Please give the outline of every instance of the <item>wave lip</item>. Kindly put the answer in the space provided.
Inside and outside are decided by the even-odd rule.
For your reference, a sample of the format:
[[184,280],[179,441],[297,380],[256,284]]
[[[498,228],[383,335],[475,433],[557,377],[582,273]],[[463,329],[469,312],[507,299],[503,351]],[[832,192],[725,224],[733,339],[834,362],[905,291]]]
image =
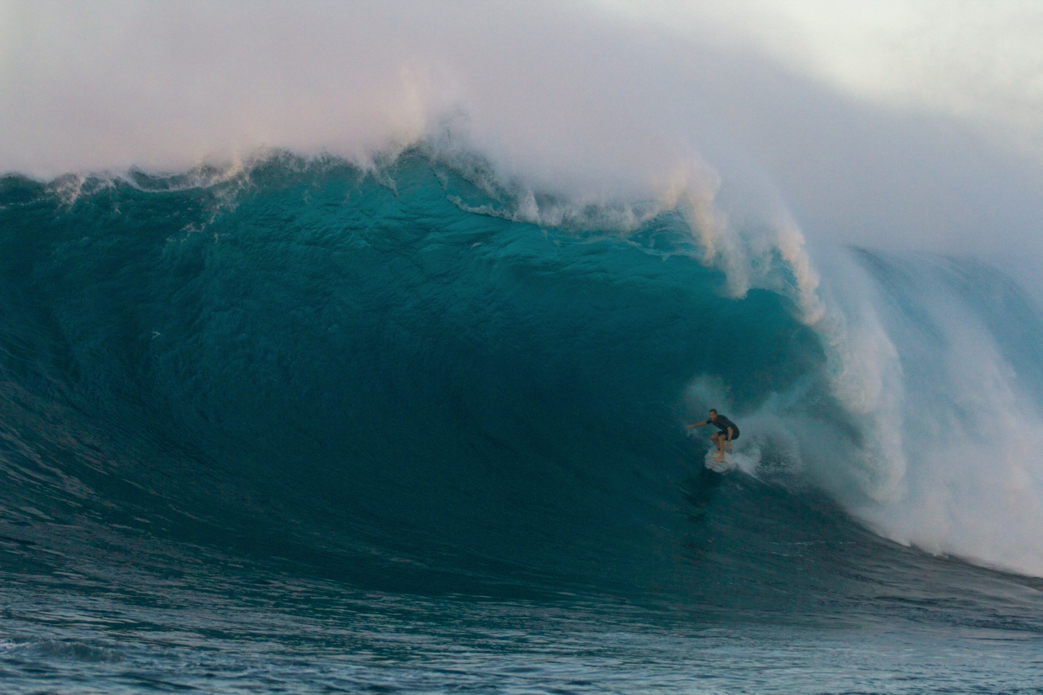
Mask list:
[[[235,171],[202,170],[175,177],[68,178],[45,184],[10,176],[3,181],[3,291],[4,456],[7,520],[31,525],[69,517],[182,541],[282,557],[364,583],[437,574],[496,581],[640,584],[687,592],[747,546],[767,551],[772,535],[711,521],[675,490],[679,472],[700,464],[702,450],[683,438],[679,424],[715,405],[742,423],[749,474],[792,491],[779,523],[798,535],[819,531],[833,543],[871,543],[834,507],[820,507],[804,486],[811,482],[885,537],[1033,575],[1038,549],[1029,535],[995,542],[1010,517],[997,490],[1013,489],[1024,514],[1039,499],[1021,436],[1033,431],[1035,305],[1010,280],[981,266],[932,257],[911,260],[865,251],[813,256],[790,221],[745,227],[717,210],[702,183],[672,201],[598,206],[500,183],[482,163],[462,167],[433,148],[407,151],[374,170],[332,158],[302,159],[278,152]],[[995,432],[1010,442],[1008,465],[993,489],[973,466],[952,472],[954,429],[974,421],[965,384],[994,385],[981,391],[1012,426],[976,431],[991,448]],[[745,482],[709,497],[714,514],[725,514],[769,493]],[[765,586],[786,566],[743,568]],[[816,592],[846,564],[822,560]],[[987,492],[988,506],[968,516],[972,488]],[[706,555],[707,534],[728,549]],[[973,380],[968,368],[985,366],[989,381]],[[677,569],[696,560],[698,581]]]

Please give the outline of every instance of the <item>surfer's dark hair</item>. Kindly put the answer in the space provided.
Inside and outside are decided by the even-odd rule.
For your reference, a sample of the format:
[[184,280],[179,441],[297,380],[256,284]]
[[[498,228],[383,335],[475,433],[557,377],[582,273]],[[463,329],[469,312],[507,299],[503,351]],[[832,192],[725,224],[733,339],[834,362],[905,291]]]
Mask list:
[[714,414],[718,414],[718,411],[714,408],[712,408],[708,411]]

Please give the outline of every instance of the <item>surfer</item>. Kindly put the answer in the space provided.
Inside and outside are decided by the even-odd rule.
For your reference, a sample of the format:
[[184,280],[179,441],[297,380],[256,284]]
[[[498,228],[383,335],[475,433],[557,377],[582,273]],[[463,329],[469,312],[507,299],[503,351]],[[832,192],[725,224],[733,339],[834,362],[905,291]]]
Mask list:
[[740,434],[739,429],[732,421],[725,416],[719,415],[715,409],[710,409],[709,412],[708,420],[701,422],[688,425],[687,430],[695,427],[699,427],[711,424],[717,427],[719,430],[711,435],[711,439],[718,448],[719,455],[713,459],[719,462],[725,461],[725,452],[726,448],[730,448],[730,442],[738,438]]

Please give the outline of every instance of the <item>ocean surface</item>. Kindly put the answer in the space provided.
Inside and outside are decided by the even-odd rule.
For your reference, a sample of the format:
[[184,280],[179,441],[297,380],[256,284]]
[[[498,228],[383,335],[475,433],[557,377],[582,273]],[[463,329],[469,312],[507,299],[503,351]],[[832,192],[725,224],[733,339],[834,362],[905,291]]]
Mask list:
[[[0,177],[0,689],[5,693],[276,692],[683,693],[1043,693],[1043,317],[1034,291],[981,259],[809,245],[783,231],[739,227],[731,236],[709,234],[694,203],[576,203],[501,183],[477,158],[452,160],[419,145],[370,166],[272,151],[236,168],[31,179],[16,174]],[[713,406],[741,426],[729,473],[707,471],[708,428],[686,430]]]

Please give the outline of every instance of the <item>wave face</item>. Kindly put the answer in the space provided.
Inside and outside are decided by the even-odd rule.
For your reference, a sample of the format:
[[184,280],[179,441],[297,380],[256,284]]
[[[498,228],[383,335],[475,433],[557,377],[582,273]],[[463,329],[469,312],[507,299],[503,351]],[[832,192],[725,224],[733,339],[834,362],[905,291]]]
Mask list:
[[[682,208],[654,208],[626,229],[599,224],[612,210],[580,210],[547,226],[472,169],[454,168],[417,149],[375,169],[277,154],[237,172],[201,170],[174,177],[67,178],[44,184],[11,175],[0,183],[0,376],[3,533],[38,543],[134,548],[153,540],[228,551],[377,588],[489,592],[498,587],[634,587],[693,596],[707,603],[799,601],[828,592],[858,598],[862,584],[904,576],[922,586],[925,555],[876,539],[851,517],[891,539],[1017,571],[1043,574],[1038,538],[1014,533],[991,551],[997,534],[1018,514],[1039,514],[1040,469],[1034,457],[1043,374],[1037,339],[1043,327],[1033,301],[1004,275],[976,263],[854,250],[819,259],[820,285],[792,253],[769,248],[737,293],[734,263],[708,260],[707,241]],[[744,430],[735,455],[749,476],[700,474],[706,445],[686,438],[683,428],[716,405]],[[529,201],[546,211],[561,202],[535,196]]]

